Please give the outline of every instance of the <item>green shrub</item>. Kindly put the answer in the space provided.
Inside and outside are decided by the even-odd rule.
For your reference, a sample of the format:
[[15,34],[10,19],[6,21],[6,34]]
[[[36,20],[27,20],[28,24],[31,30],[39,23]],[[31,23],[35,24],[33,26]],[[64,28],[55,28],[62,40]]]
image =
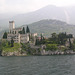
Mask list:
[[58,49],[57,44],[47,44],[46,46],[46,50],[49,50],[54,51]]
[[12,47],[7,44],[7,45],[3,47],[3,51],[6,52],[11,52],[18,51],[21,46],[19,43],[14,43],[14,47]]

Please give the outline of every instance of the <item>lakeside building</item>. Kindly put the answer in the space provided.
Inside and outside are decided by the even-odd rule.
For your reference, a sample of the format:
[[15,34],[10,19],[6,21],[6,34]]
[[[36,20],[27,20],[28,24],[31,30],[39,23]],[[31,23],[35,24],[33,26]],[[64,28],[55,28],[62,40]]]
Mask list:
[[10,39],[13,39],[15,43],[26,43],[30,41],[30,39],[29,35],[33,35],[32,36],[35,41],[35,37],[37,36],[37,33],[31,33],[33,34],[29,33],[22,34],[18,33],[24,29],[22,28],[15,28],[15,24],[14,21],[9,21],[9,32],[7,36],[7,40],[10,41],[12,40]]

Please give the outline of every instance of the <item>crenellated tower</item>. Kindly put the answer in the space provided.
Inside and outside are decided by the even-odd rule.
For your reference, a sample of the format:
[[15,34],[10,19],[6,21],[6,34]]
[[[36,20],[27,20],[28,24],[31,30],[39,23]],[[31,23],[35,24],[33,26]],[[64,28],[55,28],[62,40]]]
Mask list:
[[12,30],[15,29],[15,25],[14,21],[9,21],[9,32],[12,33]]

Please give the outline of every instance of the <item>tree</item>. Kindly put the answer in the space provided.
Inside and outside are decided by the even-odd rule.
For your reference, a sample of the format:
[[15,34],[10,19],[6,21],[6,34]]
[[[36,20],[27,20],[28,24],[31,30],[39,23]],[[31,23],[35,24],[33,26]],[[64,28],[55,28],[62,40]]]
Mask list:
[[1,56],[3,48],[2,46],[2,42],[0,40],[0,56]]
[[22,33],[23,34],[25,34],[25,28],[23,26]]
[[44,44],[44,39],[45,41],[43,34],[39,35],[41,36],[40,43],[40,44]]
[[38,45],[38,40],[36,38],[35,45]]
[[17,32],[21,34],[22,34],[22,31]]
[[67,37],[68,38],[73,38],[73,35],[72,34],[68,34]]
[[69,40],[69,48],[72,49],[73,48],[73,44],[71,42],[71,38],[73,38],[73,35],[72,34],[68,34],[67,37]]
[[72,46],[72,48],[75,52],[75,40],[74,39]]
[[70,38],[69,39],[69,48],[72,49],[72,44]]
[[50,50],[53,51],[57,50],[58,46],[57,48],[57,44],[47,44],[46,46],[46,50]]
[[27,25],[26,32],[26,33],[30,33],[30,30],[28,26]]
[[3,39],[7,39],[7,32],[5,32],[3,36]]
[[51,40],[54,44],[58,44],[58,35],[55,33],[50,34],[53,36],[50,38],[50,42]]
[[43,37],[42,45],[43,44],[47,43],[46,42],[45,38]]
[[40,43],[38,39],[39,38],[36,38],[35,45],[40,45]]
[[10,43],[8,40],[8,45],[9,47]]
[[57,36],[57,34],[55,33],[50,34],[53,36],[51,37],[55,39]]
[[58,36],[59,44],[64,45],[67,39],[67,37],[66,33],[59,33]]
[[14,47],[14,41],[12,37],[11,42],[11,47]]
[[43,40],[43,35],[41,33],[41,43]]

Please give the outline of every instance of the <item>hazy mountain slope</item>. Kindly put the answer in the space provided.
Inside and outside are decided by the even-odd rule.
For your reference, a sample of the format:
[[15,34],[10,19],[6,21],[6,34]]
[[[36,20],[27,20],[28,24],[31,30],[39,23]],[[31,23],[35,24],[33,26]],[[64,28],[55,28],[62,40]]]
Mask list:
[[1,24],[3,28],[4,27],[7,26],[8,28],[8,21],[10,20],[14,20],[15,21],[17,26],[21,26],[23,24],[29,24],[43,19],[56,19],[66,21],[65,13],[64,12],[62,8],[60,7],[58,7],[50,5],[45,7],[44,7],[40,9],[33,12],[28,13],[24,14],[20,14],[12,17],[13,18],[5,19],[1,20],[0,18],[0,26]]
[[75,8],[74,10],[75,6],[73,6],[69,7],[71,6],[67,7],[64,8],[67,13],[68,16],[67,16],[70,24],[75,24]]
[[[44,33],[45,36],[51,36],[52,33],[56,32],[57,33],[64,32],[71,33],[75,35],[75,25],[70,25],[65,22],[62,21],[49,19],[50,20],[47,19],[43,19],[45,20],[42,20],[29,24],[28,25],[30,29],[31,32],[34,33],[38,33],[40,35],[42,33]],[[1,32],[0,33],[0,37],[1,37],[4,31],[3,31]],[[26,25],[21,26],[24,27],[26,28]],[[7,31],[10,29],[6,30]]]
[[38,21],[44,19],[54,19],[66,21],[66,17],[63,9],[59,7],[53,6],[47,6],[45,7],[40,9],[36,11],[32,12],[26,14],[18,15],[15,17],[12,18],[16,21],[17,25],[26,24],[27,24]]
[[[2,20],[0,17],[0,24],[1,28],[4,28],[2,29],[10,27],[9,26],[8,22],[10,21],[8,20],[14,20],[16,25],[16,26],[20,26],[25,24],[29,24],[43,19],[55,19],[59,20],[64,21],[71,24],[71,23],[74,24],[75,24],[75,20],[74,22],[75,18],[75,16],[74,15],[75,11],[74,6],[72,7],[58,7],[51,5],[49,5],[47,6],[35,11],[23,14],[21,14],[11,17],[13,18],[5,19],[3,18]],[[1,17],[2,17],[2,16],[1,15]]]
[[[42,21],[35,22],[31,24],[29,24],[29,28],[31,29],[31,32],[36,32],[40,34],[40,33],[44,33],[44,35],[49,36],[54,32],[59,33],[60,32],[64,32],[71,33],[75,35],[75,26],[74,25],[70,25],[65,22],[64,22],[57,20],[40,20]],[[24,25],[23,24],[23,26],[24,26]]]
[[53,5],[49,5],[47,6],[42,8],[33,12],[32,12],[25,14],[18,15],[10,19],[17,21],[16,22],[16,24],[20,26],[20,25],[25,24],[33,23],[34,22],[44,19],[54,19],[64,21],[70,24],[75,24],[75,20],[74,22],[75,18],[74,13],[75,13],[75,9],[74,8],[75,6],[72,7],[58,7]]

